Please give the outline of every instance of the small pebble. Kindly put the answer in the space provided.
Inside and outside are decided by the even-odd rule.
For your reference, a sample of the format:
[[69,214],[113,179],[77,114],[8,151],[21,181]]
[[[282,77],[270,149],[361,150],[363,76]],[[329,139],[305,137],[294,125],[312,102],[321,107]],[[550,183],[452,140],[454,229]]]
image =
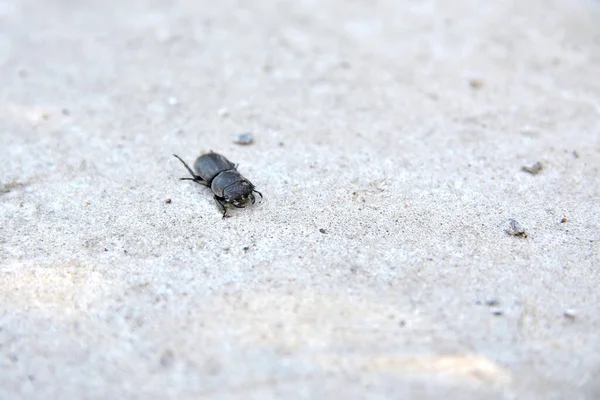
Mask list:
[[474,89],[479,89],[483,86],[483,82],[481,80],[475,79],[471,79],[469,82],[470,87]]
[[175,357],[172,351],[170,350],[165,350],[161,356],[159,361],[162,366],[166,368],[172,366],[175,359]]
[[249,145],[253,143],[254,141],[254,137],[252,133],[250,132],[246,132],[237,135],[233,137],[233,143],[241,145]]
[[501,309],[497,307],[495,307],[490,310],[490,311],[493,315],[500,316],[504,314],[504,311]]
[[541,162],[537,162],[531,166],[524,166],[520,169],[523,171],[529,173],[533,175],[537,175],[538,174],[542,171],[544,167],[542,163]]
[[495,297],[491,296],[488,296],[485,301],[485,304],[489,306],[496,306],[500,303],[498,301]]
[[518,237],[527,238],[528,236],[527,232],[526,231],[516,220],[511,218],[511,219],[507,220],[509,221],[509,227],[506,231],[507,234]]
[[562,223],[566,223],[567,222],[567,218],[565,217],[563,217],[560,222]]
[[575,310],[571,309],[568,309],[564,311],[563,315],[566,319],[573,320],[575,319],[576,315],[577,314]]
[[319,231],[320,232],[323,234],[326,234],[327,233],[326,229],[322,228],[320,228]]
[[169,198],[168,197],[165,201],[166,204],[171,204],[172,200]]

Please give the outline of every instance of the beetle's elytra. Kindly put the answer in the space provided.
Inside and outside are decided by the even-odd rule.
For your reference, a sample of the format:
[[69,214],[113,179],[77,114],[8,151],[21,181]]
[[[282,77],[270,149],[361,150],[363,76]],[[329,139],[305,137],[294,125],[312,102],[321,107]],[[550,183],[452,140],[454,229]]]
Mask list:
[[198,157],[194,163],[194,172],[178,155],[173,156],[180,160],[193,178],[180,178],[180,180],[190,180],[211,188],[215,199],[224,218],[227,214],[227,204],[230,204],[237,208],[245,208],[248,202],[255,203],[255,199],[254,192],[258,193],[262,199],[262,194],[256,190],[254,185],[239,173],[235,165],[222,155],[211,151]]

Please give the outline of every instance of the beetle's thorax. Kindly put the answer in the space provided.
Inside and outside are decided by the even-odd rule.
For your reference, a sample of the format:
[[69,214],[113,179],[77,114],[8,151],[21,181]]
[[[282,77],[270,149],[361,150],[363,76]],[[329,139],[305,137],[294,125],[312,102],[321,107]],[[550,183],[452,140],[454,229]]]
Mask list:
[[243,188],[249,187],[251,193],[252,186],[236,169],[229,169],[221,172],[214,177],[210,183],[212,191],[219,197],[227,197],[226,194],[232,195],[238,192],[241,194],[245,194],[246,190]]

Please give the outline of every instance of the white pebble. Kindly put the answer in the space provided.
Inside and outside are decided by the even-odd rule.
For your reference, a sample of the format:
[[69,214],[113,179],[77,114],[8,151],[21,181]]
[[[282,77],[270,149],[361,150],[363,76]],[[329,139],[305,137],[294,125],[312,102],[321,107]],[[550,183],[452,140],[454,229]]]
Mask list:
[[504,312],[501,308],[495,307],[493,307],[490,311],[493,315],[500,316],[504,314]]
[[232,141],[236,144],[245,145],[249,145],[253,143],[254,141],[254,137],[252,133],[250,132],[246,132],[234,136]]

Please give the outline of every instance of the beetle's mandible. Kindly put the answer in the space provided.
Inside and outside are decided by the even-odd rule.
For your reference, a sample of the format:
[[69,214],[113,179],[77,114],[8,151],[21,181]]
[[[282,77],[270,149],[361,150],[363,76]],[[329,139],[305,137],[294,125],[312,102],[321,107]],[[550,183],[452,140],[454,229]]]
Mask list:
[[237,171],[237,166],[222,155],[211,151],[198,157],[194,163],[194,167],[195,173],[180,157],[174,154],[174,157],[180,160],[193,178],[180,178],[180,180],[191,180],[195,182],[211,188],[215,199],[224,217],[227,215],[227,204],[230,204],[237,208],[245,208],[248,202],[255,203],[254,191],[263,197],[259,191],[255,190],[255,186]]

